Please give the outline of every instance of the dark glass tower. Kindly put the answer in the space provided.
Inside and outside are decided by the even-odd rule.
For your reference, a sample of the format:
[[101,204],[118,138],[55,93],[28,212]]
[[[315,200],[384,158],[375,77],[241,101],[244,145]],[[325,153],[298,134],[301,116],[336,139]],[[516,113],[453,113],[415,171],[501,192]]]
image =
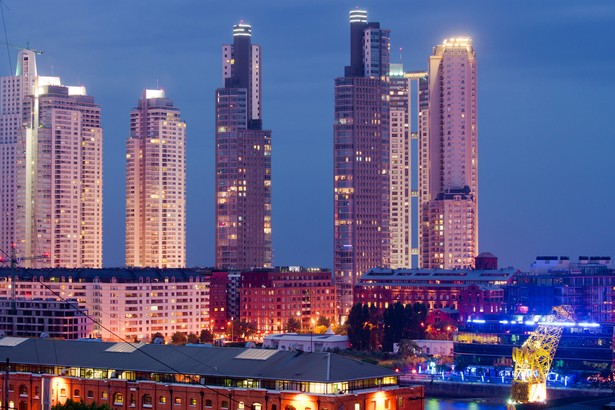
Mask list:
[[334,270],[340,319],[346,318],[353,302],[352,288],[362,274],[371,268],[389,265],[389,237],[388,230],[389,208],[389,109],[387,101],[389,64],[390,30],[380,29],[379,23],[368,23],[367,11],[353,9],[350,13],[350,66],[345,67],[345,77],[335,79],[334,161]]
[[251,26],[242,22],[233,27],[234,44],[222,46],[223,87],[216,90],[216,222],[216,266],[220,268],[247,269],[271,266],[272,257],[271,238],[271,131],[262,129],[261,106],[261,57],[260,46],[251,44]]

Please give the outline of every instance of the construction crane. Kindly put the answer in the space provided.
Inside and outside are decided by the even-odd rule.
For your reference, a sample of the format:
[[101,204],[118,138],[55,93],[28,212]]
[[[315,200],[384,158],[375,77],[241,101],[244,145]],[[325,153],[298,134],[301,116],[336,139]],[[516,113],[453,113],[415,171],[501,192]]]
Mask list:
[[515,404],[546,403],[547,396],[546,385],[547,375],[549,371],[563,331],[563,327],[575,323],[576,318],[572,307],[567,305],[553,307],[551,314],[543,316],[536,329],[532,332],[520,348],[513,348],[512,357],[515,364],[511,392],[511,401],[508,409],[516,409]]
[[28,50],[33,52],[38,55],[40,55],[44,53],[44,51],[42,50],[38,50],[30,48],[30,43],[28,42],[30,41],[26,42],[25,46],[17,45],[19,44],[7,43],[5,42],[0,44],[20,50]]

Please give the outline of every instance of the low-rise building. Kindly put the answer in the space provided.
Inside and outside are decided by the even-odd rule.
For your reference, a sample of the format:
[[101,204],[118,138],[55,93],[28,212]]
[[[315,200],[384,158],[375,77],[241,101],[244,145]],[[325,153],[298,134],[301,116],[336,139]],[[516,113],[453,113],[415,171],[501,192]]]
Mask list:
[[292,318],[299,320],[301,329],[305,331],[314,327],[320,317],[335,321],[336,305],[335,288],[331,272],[327,270],[291,267],[268,270],[258,270],[241,273],[240,288],[240,318],[255,325],[258,333],[267,334],[285,330],[288,320]]
[[611,257],[579,257],[577,262],[573,262],[567,257],[555,257],[543,256],[538,258],[532,263],[530,272],[517,275],[514,286],[506,286],[505,291],[505,298],[509,313],[549,314],[553,306],[568,305],[572,307],[577,317],[583,319],[603,323],[615,324],[615,271],[611,266]]
[[[512,355],[513,347],[520,348],[530,334],[542,322],[552,323],[548,320],[539,315],[500,315],[498,316],[486,316],[482,319],[472,319],[461,324],[454,340],[455,360],[456,364],[463,366],[467,365],[494,366],[505,364],[512,366]],[[605,369],[609,369],[615,364],[612,350],[613,342],[613,325],[601,325],[594,322],[579,321],[565,324],[555,323],[551,325],[563,327],[563,332],[553,360],[552,369],[559,372],[575,372],[598,373]]]
[[50,299],[0,298],[0,332],[3,336],[26,337],[48,337],[62,339],[76,339],[89,337],[93,335],[94,322],[87,315],[87,309],[75,299],[62,300]]
[[87,309],[94,321],[93,336],[112,341],[127,340],[150,340],[154,334],[160,333],[166,338],[170,338],[176,332],[199,333],[201,329],[209,328],[209,292],[210,270],[202,269],[111,268],[95,269],[19,269],[1,268],[0,273],[0,298],[49,299],[75,299]]
[[461,295],[470,285],[500,287],[511,283],[518,270],[512,268],[491,270],[455,269],[451,270],[429,269],[391,269],[375,268],[365,273],[354,289],[354,303],[360,303],[373,305],[381,309],[386,309],[388,305],[398,302],[405,304],[424,303],[429,310],[444,308],[459,309]]
[[0,386],[8,386],[8,407],[23,410],[37,410],[64,403],[69,399],[90,403],[107,404],[117,410],[134,408],[158,410],[182,409],[253,410],[306,410],[371,409],[420,410],[424,408],[423,386],[401,387],[398,374],[391,370],[329,353],[306,353],[293,351],[144,344],[109,343],[90,343],[79,341],[57,341],[42,339],[5,338],[0,339],[0,356],[9,358],[10,372],[5,385],[6,362],[0,363]]

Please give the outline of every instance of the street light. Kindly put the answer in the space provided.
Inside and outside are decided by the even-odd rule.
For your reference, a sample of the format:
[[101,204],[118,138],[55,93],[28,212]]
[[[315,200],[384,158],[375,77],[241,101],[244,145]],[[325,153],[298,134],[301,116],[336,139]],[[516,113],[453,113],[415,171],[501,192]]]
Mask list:
[[230,325],[231,329],[231,341],[235,340],[234,339],[233,328],[233,320],[235,319],[231,318],[231,321],[227,322],[227,325]]

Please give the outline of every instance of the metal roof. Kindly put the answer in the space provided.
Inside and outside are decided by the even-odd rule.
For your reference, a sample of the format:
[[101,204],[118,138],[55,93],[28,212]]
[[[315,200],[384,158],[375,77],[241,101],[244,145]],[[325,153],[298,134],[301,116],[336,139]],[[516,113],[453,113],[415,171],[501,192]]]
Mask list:
[[245,348],[213,347],[204,349],[197,346],[183,346],[148,344],[136,345],[138,348],[119,349],[119,344],[106,342],[92,343],[81,341],[42,339],[22,339],[13,344],[13,337],[0,338],[0,357],[7,358],[14,364],[67,367],[92,368],[125,371],[139,371],[155,373],[184,374],[219,377],[321,382],[331,382],[357,380],[397,375],[393,371],[382,367],[358,361],[331,353],[315,352],[259,350],[270,354],[256,354]]

